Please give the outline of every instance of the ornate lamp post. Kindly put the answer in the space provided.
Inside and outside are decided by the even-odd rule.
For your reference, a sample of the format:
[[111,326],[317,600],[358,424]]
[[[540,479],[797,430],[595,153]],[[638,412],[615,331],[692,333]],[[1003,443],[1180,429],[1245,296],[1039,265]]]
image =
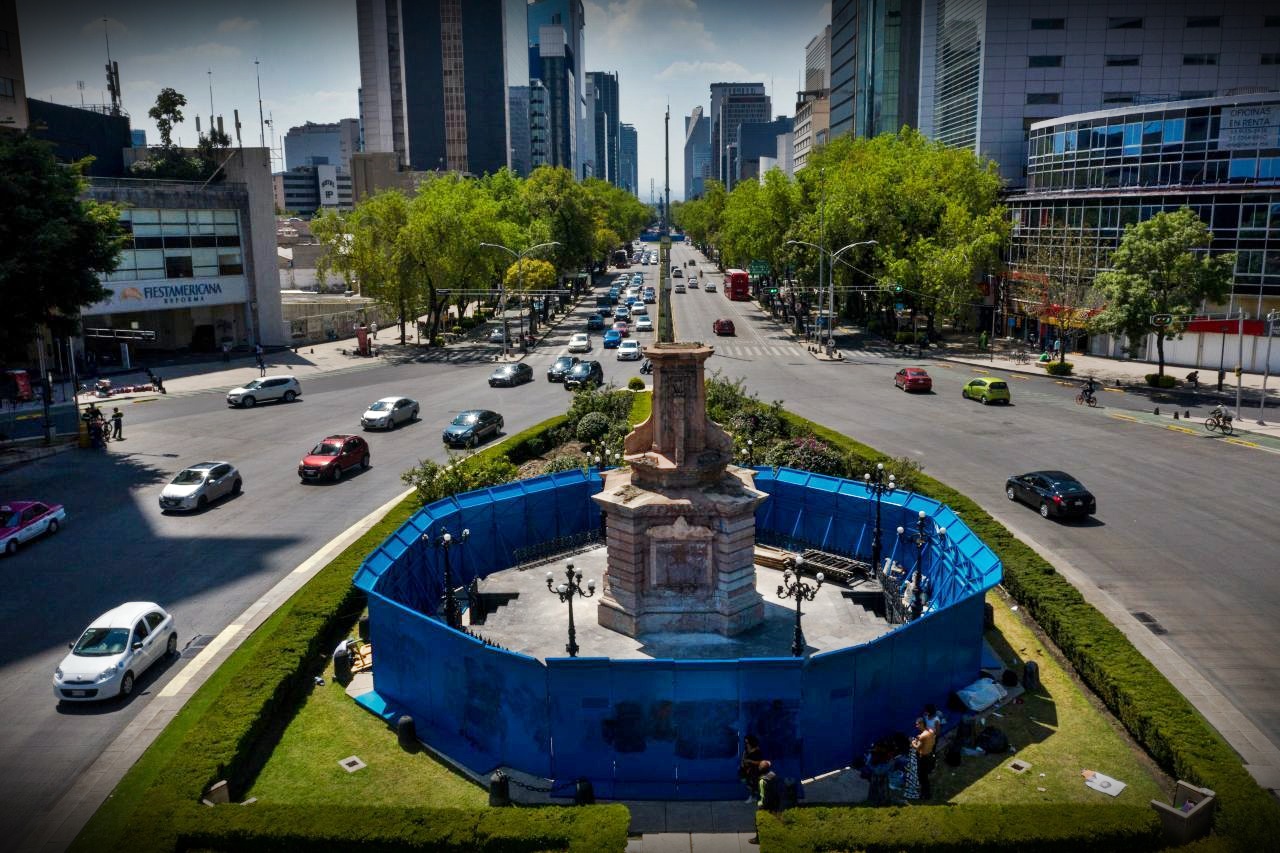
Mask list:
[[794,598],[796,604],[794,634],[791,650],[794,657],[802,657],[806,645],[801,624],[802,613],[801,608],[802,601],[813,601],[824,580],[824,574],[820,572],[815,576],[816,584],[812,586],[803,582],[801,575],[797,570],[793,581],[791,570],[784,571],[783,583],[777,587],[777,597],[781,599]]
[[753,439],[748,438],[746,442],[746,446],[741,449],[741,454],[748,466],[754,466],[754,448]]
[[[913,621],[921,617],[923,610],[922,570],[925,547],[933,537],[926,530],[927,515],[922,509],[918,514],[916,529],[911,535],[909,539],[916,547],[917,551],[915,569],[913,575],[913,595],[910,618]],[[944,537],[946,533],[946,527],[936,527],[936,533],[937,537]],[[904,527],[900,526],[896,529],[900,538],[907,532]]]
[[450,550],[452,546],[464,543],[469,539],[469,529],[463,529],[459,538],[455,540],[447,530],[434,540],[434,546],[443,550],[445,574],[444,580],[445,590],[445,619],[449,627],[457,629],[461,624],[461,615],[458,603],[454,594],[454,585],[451,567]]
[[875,520],[872,544],[872,573],[874,578],[881,571],[882,551],[881,510],[881,501],[883,494],[893,491],[896,487],[895,475],[891,473],[886,476],[883,463],[877,463],[874,473],[864,473],[864,484],[871,492],[875,500]]
[[587,581],[587,590],[583,590],[581,584],[583,576],[581,572],[575,571],[573,564],[569,562],[566,567],[565,581],[554,587],[554,572],[548,572],[546,578],[547,588],[559,597],[562,602],[567,602],[569,618],[568,625],[568,642],[566,646],[566,650],[570,657],[576,657],[579,647],[576,642],[576,633],[573,612],[573,600],[575,596],[585,598],[591,597],[595,594],[596,582],[593,578]]

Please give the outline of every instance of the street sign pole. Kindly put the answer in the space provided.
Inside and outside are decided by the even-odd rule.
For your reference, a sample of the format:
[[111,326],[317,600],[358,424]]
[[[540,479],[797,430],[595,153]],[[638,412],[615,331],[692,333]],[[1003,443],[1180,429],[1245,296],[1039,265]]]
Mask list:
[[1264,365],[1264,376],[1260,396],[1258,417],[1256,421],[1257,425],[1265,425],[1265,411],[1267,387],[1269,374],[1272,338],[1275,330],[1275,324],[1280,317],[1280,311],[1274,310],[1266,316],[1267,344]]

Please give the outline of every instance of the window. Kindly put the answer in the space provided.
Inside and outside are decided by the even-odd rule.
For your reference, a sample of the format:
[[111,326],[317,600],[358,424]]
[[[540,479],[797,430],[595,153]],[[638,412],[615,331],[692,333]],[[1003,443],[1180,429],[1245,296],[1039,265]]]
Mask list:
[[1188,16],[1186,20],[1186,28],[1216,28],[1221,26],[1221,16]]
[[146,625],[145,620],[139,620],[139,622],[135,625],[134,630],[133,642],[140,642],[146,638],[150,633]]
[[1183,66],[1216,66],[1218,63],[1218,54],[1214,53],[1197,53],[1193,54],[1183,54]]
[[1106,58],[1106,66],[1111,67],[1128,67],[1139,66],[1140,62],[1140,55],[1108,55]]
[[145,617],[149,627],[153,632],[164,620],[164,616],[158,612],[154,612],[148,613]]
[[15,81],[11,78],[0,76],[0,97],[15,98]]
[[1143,17],[1131,17],[1126,16],[1122,17],[1109,17],[1108,24],[1109,29],[1139,29],[1143,28]]
[[1230,161],[1228,176],[1228,180],[1234,182],[1251,180],[1255,178],[1257,170],[1257,162],[1256,158],[1237,158]]
[[1026,97],[1026,105],[1048,105],[1060,103],[1060,93],[1028,93]]
[[1105,92],[1103,98],[1103,104],[1130,104],[1134,103],[1136,97],[1136,93],[1130,92]]
[[164,258],[165,266],[165,273],[167,278],[180,278],[193,277],[193,265],[191,255],[184,256],[167,256]]
[[1038,56],[1028,56],[1028,68],[1049,68],[1062,67],[1063,63],[1063,57],[1059,55],[1042,55]]
[[1180,93],[1180,99],[1185,100],[1192,100],[1213,97],[1216,93],[1212,90],[1185,90]]
[[1280,65],[1280,53],[1263,53],[1261,56],[1261,65]]
[[239,275],[243,274],[242,258],[238,252],[234,254],[220,254],[218,257],[218,274],[226,276],[229,275]]

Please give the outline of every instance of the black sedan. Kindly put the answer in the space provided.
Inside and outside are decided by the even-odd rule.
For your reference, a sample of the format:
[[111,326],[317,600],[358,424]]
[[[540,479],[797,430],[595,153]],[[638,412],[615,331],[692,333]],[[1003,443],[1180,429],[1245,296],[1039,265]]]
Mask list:
[[513,386],[534,380],[531,366],[521,362],[502,364],[495,368],[488,379],[490,387],[495,387],[500,385]]
[[581,359],[575,356],[560,356],[550,365],[547,371],[547,380],[550,382],[563,382],[567,373],[576,365],[580,363]]
[[443,431],[442,437],[445,444],[451,446],[474,447],[487,437],[497,437],[501,432],[505,423],[501,415],[489,410],[467,410],[459,413]]
[[599,361],[581,361],[565,374],[564,385],[566,389],[573,390],[582,387],[589,387],[602,385],[604,381],[603,369]]
[[1021,501],[1038,509],[1042,517],[1084,517],[1096,513],[1096,499],[1078,480],[1062,471],[1049,470],[1032,472],[1010,477],[1006,484],[1006,496],[1013,501]]

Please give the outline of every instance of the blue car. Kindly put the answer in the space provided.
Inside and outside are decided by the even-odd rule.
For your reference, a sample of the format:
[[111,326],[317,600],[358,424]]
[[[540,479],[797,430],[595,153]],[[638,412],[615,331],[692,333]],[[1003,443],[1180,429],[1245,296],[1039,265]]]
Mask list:
[[599,313],[593,314],[588,318],[587,325],[588,331],[603,331],[605,328],[604,318]]
[[622,337],[619,331],[610,328],[605,334],[603,340],[603,346],[606,348],[615,348],[619,347]]

